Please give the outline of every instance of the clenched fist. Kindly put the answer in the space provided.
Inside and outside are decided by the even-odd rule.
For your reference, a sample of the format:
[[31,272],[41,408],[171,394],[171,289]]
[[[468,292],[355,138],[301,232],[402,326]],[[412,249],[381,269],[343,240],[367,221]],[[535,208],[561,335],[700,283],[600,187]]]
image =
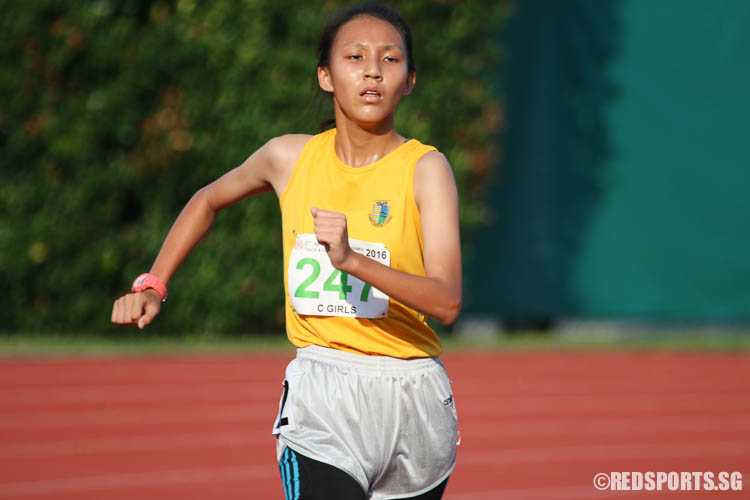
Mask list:
[[315,207],[310,208],[314,221],[314,229],[318,242],[325,247],[328,256],[333,266],[340,270],[354,253],[349,245],[346,214],[319,209]]
[[115,301],[112,312],[111,321],[116,324],[125,325],[137,324],[138,328],[142,329],[152,321],[155,316],[159,313],[162,301],[160,295],[154,289],[148,289],[144,291],[136,293],[130,293],[121,297]]

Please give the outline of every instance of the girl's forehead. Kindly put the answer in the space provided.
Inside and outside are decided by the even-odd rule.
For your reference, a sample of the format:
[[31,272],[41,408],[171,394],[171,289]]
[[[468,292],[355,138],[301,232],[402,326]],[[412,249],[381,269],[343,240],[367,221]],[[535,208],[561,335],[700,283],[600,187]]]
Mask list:
[[375,17],[363,15],[355,18],[349,21],[340,27],[335,39],[334,45],[342,46],[351,44],[358,45],[377,45],[394,46],[404,51],[404,42],[402,37],[398,30],[388,22]]

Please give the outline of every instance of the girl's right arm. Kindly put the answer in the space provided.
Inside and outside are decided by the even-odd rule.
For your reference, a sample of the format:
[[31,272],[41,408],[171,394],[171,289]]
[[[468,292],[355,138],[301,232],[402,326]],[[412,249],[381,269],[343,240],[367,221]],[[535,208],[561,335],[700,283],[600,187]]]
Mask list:
[[[167,284],[183,261],[212,225],[219,211],[250,196],[274,190],[279,197],[284,190],[302,149],[311,136],[305,135],[286,135],[271,140],[253,154],[242,164],[196,192],[184,208],[170,230],[149,272]],[[115,301],[111,317],[112,323],[124,325],[137,324],[139,328],[145,328],[160,311],[161,298],[155,290],[148,289],[144,292],[127,294]]]

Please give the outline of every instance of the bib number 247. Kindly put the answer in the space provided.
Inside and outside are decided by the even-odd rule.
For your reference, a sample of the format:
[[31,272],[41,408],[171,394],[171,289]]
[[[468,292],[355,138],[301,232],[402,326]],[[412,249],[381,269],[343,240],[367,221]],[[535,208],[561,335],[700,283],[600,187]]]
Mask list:
[[[314,234],[299,234],[297,238],[289,259],[288,276],[288,287],[291,303],[298,314],[325,316],[336,316],[370,318],[381,318],[387,315],[389,297],[384,293],[353,276],[334,268],[323,246],[318,243]],[[390,267],[390,254],[383,244],[350,239],[349,243],[353,250]]]

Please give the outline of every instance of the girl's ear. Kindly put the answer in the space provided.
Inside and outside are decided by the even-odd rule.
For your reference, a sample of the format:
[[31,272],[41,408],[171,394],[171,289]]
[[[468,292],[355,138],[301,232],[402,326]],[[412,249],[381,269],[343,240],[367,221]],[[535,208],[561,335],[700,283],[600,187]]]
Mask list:
[[317,69],[317,73],[319,85],[322,90],[326,92],[332,93],[334,91],[331,78],[330,73],[327,67],[319,66]]
[[403,89],[402,94],[404,97],[410,95],[415,87],[416,79],[416,73],[411,71],[407,76]]

